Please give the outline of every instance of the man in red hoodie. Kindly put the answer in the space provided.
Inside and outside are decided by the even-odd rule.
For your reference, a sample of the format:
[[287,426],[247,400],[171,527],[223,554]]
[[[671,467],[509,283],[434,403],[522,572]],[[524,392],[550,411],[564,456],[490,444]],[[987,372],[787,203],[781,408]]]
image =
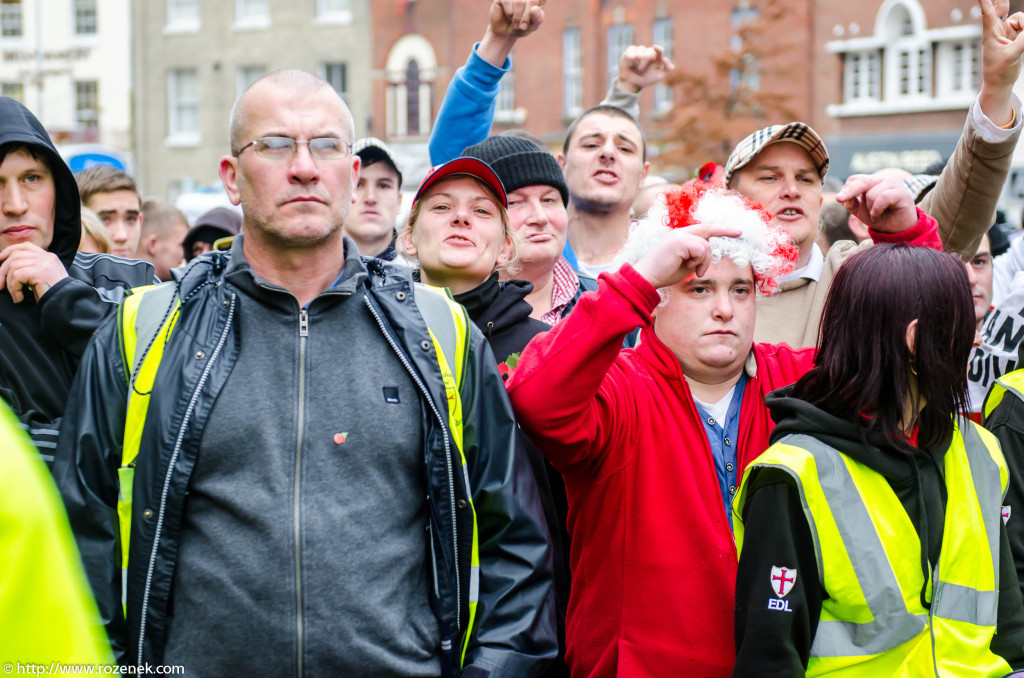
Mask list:
[[[813,350],[753,343],[756,294],[770,293],[795,259],[796,250],[766,214],[735,193],[693,185],[668,193],[632,231],[620,257],[626,263],[615,273],[601,275],[597,292],[582,295],[575,312],[552,330],[535,338],[523,353],[508,388],[520,424],[565,478],[569,504],[572,586],[567,623],[567,661],[574,676],[728,676],[734,663],[733,614],[737,558],[728,509],[745,465],[766,448],[772,424],[762,398],[772,390],[790,384],[811,366]],[[908,199],[878,206],[867,192],[858,198],[857,213],[875,211],[873,238],[939,247],[936,224]],[[638,348],[621,350],[622,338],[636,326],[643,328]]]

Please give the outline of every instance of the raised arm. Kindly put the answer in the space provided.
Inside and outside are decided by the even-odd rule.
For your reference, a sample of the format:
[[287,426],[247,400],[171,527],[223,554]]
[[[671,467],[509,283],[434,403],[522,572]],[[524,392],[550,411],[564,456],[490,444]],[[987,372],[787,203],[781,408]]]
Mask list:
[[672,285],[691,273],[705,270],[711,259],[707,238],[716,235],[735,237],[739,231],[698,225],[674,231],[633,267],[625,263],[617,273],[600,275],[598,291],[582,295],[573,312],[547,333],[536,336],[524,350],[508,387],[519,423],[558,471],[596,475],[604,466],[613,450],[629,450],[629,417],[622,414],[635,404],[626,372],[631,365],[618,359],[623,337],[638,326],[650,331],[653,311],[662,300],[656,289]]
[[671,60],[665,55],[662,47],[658,45],[647,46],[639,45],[630,45],[620,57],[618,74],[601,104],[614,106],[623,109],[635,119],[639,119],[639,97],[644,87],[661,82],[676,69]]
[[938,221],[940,235],[945,249],[968,260],[976,252],[982,237],[993,223],[996,206],[1008,173],[1012,157],[1022,127],[1020,103],[1013,94],[1012,88],[1021,70],[1021,57],[1024,52],[1024,39],[1021,35],[1024,14],[1018,13],[1007,17],[1008,0],[978,0],[982,11],[982,84],[978,99],[969,111],[964,131],[954,152],[934,188],[922,201],[921,207]]
[[489,24],[481,41],[475,45],[465,65],[458,69],[450,82],[433,127],[429,142],[431,163],[436,165],[458,157],[464,148],[484,140],[489,134],[493,120],[500,79],[511,67],[509,55],[517,40],[537,31],[544,18],[543,7],[545,0],[493,0],[490,7]]

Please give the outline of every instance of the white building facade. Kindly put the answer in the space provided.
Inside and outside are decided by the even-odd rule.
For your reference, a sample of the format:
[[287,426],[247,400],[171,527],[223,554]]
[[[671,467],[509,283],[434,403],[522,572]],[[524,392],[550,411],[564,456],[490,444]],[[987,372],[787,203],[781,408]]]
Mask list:
[[124,151],[131,148],[131,35],[130,0],[0,0],[0,93],[16,98],[33,111],[58,143],[100,143]]

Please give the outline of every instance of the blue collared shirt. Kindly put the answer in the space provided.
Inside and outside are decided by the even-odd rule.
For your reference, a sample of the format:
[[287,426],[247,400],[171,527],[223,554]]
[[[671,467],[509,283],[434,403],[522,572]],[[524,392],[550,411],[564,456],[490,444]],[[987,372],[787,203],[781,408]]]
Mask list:
[[737,454],[736,449],[741,405],[747,377],[744,372],[735,386],[724,423],[717,421],[695,400],[694,404],[703,421],[704,427],[712,452],[727,517],[731,528],[732,524],[731,502],[738,488]]

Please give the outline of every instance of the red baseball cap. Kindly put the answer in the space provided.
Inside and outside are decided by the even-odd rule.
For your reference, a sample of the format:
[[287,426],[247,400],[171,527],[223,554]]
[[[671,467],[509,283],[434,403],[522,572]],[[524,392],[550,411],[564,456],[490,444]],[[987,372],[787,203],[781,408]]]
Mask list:
[[479,159],[471,157],[460,157],[445,163],[432,167],[422,181],[414,197],[414,204],[432,186],[438,182],[453,175],[462,174],[471,176],[478,179],[488,186],[499,198],[503,207],[508,208],[507,196],[501,181],[495,172],[487,163]]

